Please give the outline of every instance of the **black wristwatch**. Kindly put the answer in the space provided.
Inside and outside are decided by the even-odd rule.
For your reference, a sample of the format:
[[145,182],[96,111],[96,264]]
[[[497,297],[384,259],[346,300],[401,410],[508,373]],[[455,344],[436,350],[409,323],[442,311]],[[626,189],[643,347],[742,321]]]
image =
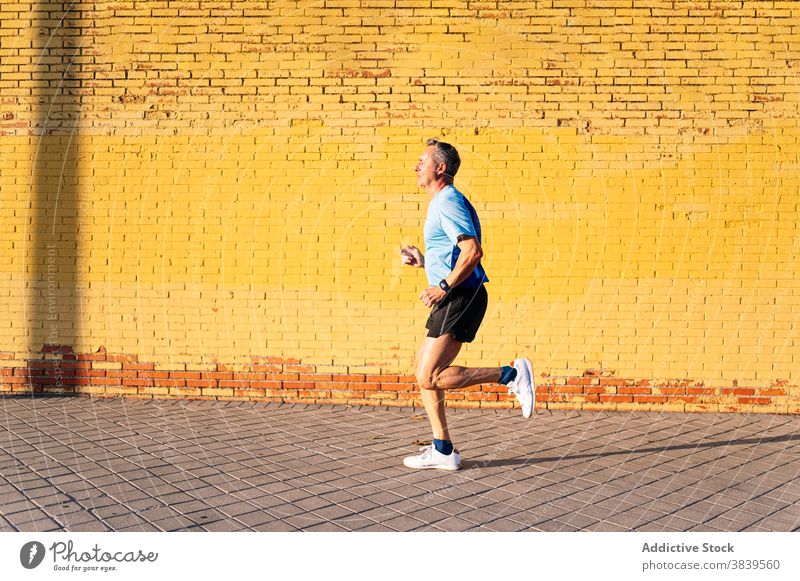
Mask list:
[[442,279],[439,283],[439,287],[443,290],[448,294],[450,293],[452,289],[451,288],[448,284],[445,279]]

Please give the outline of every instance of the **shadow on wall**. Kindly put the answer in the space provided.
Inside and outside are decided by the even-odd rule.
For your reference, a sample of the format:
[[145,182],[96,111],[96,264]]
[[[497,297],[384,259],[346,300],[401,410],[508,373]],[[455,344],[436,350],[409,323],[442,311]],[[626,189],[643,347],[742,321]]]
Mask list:
[[29,132],[32,153],[29,232],[26,262],[27,294],[27,375],[29,389],[33,392],[68,393],[74,389],[75,357],[72,346],[81,335],[79,311],[81,302],[77,265],[79,256],[78,235],[79,186],[78,160],[79,156],[80,76],[83,22],[89,15],[82,13],[70,2],[41,2],[33,3],[31,15],[31,33],[33,53],[32,116]]

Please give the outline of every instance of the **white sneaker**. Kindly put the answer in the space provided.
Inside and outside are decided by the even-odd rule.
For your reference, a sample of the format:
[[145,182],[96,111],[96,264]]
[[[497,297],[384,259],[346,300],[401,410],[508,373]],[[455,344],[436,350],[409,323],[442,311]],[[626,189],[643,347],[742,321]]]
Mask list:
[[460,469],[460,454],[454,449],[451,454],[445,455],[437,451],[433,444],[420,448],[421,454],[416,456],[411,456],[404,458],[403,462],[405,466],[417,469],[425,469],[431,468],[455,471]]
[[535,387],[532,367],[530,361],[524,358],[514,360],[513,366],[517,371],[517,375],[515,379],[507,384],[509,394],[514,393],[521,406],[523,416],[528,419],[531,415],[535,404]]

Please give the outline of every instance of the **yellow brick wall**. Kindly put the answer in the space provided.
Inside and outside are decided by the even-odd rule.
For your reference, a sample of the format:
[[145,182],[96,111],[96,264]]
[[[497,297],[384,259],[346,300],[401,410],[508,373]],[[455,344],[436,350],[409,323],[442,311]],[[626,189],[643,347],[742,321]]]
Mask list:
[[[466,348],[460,361],[496,365],[527,354],[544,384],[568,386],[571,378],[613,378],[645,384],[654,398],[681,381],[716,391],[715,409],[753,410],[749,395],[767,395],[765,411],[800,411],[800,289],[798,261],[800,5],[790,1],[573,0],[509,1],[416,0],[56,2],[18,0],[0,5],[0,216],[0,292],[7,307],[0,342],[7,371],[63,348],[78,354],[128,354],[163,370],[190,370],[218,364],[241,370],[259,360],[299,366],[309,374],[407,375],[427,312],[415,297],[425,282],[421,272],[400,268],[397,251],[403,243],[421,244],[427,197],[416,188],[413,168],[426,137],[442,137],[458,146],[464,162],[455,184],[471,198],[482,218],[491,304],[478,341]],[[553,407],[594,405],[623,410],[628,403],[655,409],[693,409],[689,395],[680,402],[629,398],[614,384],[602,400],[569,393],[549,400]]]

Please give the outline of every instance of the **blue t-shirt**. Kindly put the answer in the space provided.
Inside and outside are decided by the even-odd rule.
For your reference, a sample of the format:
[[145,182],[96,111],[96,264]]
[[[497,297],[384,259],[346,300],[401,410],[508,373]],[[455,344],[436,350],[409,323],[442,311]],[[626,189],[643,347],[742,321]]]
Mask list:
[[[452,186],[448,185],[440,191],[430,200],[424,230],[425,252],[425,271],[430,286],[438,286],[439,282],[450,274],[456,263],[461,250],[457,246],[459,236],[475,237],[481,243],[481,227],[476,211],[464,195]],[[489,281],[480,262],[473,272],[458,286],[465,288],[477,288]]]

